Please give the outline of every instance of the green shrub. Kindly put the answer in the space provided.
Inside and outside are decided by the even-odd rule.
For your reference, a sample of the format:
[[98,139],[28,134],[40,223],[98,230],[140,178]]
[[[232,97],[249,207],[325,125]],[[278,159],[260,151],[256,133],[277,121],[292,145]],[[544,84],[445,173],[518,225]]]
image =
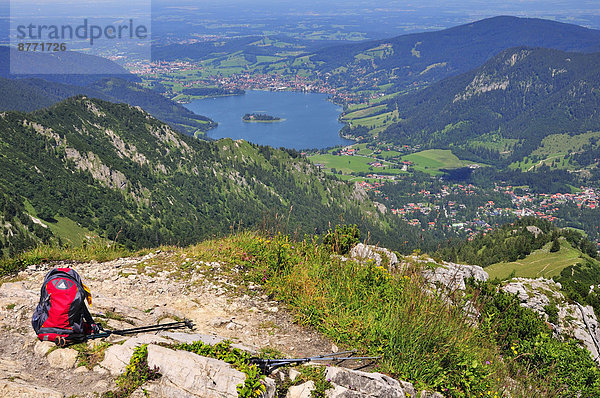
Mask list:
[[542,333],[533,340],[523,341],[518,349],[523,353],[516,356],[515,362],[520,368],[528,370],[529,374],[545,381],[546,385],[557,392],[557,396],[566,397],[600,397],[600,371],[587,350],[579,345],[577,341],[573,340],[562,342],[555,339],[548,333]]
[[[497,290],[495,286],[487,282],[474,284],[475,290],[479,293],[478,300],[483,303],[482,312],[485,316],[479,328],[496,343],[510,366],[511,374],[522,374],[528,378],[524,381],[533,391],[547,389],[547,394],[562,397],[584,396],[585,397],[600,396],[600,371],[587,350],[581,347],[577,340],[560,341],[551,337],[551,331],[541,316],[532,310],[521,306],[518,297]],[[555,304],[546,306],[546,311],[553,320],[558,320],[558,311]]]
[[360,232],[357,225],[337,225],[334,231],[330,230],[327,232],[323,240],[324,245],[330,249],[331,251],[341,255],[347,254],[353,246],[357,244],[360,240]]
[[[580,392],[585,396],[600,396],[594,380],[600,379],[600,374],[589,354],[572,342],[563,343],[548,337],[550,330],[544,319],[531,310],[521,307],[517,297],[497,291],[497,286],[490,283],[471,284],[464,298],[456,297],[453,305],[445,298],[430,293],[427,284],[422,278],[420,264],[404,267],[403,272],[392,272],[369,263],[363,265],[331,256],[333,237],[320,245],[314,237],[305,238],[302,242],[289,243],[281,256],[284,237],[267,239],[254,235],[238,236],[230,261],[244,266],[244,277],[250,281],[262,283],[267,293],[289,305],[295,311],[299,323],[314,326],[334,341],[367,355],[382,356],[376,369],[401,379],[413,382],[417,387],[435,390],[449,397],[500,396],[509,393],[513,396],[575,396]],[[465,314],[464,307],[466,301],[481,314],[476,320]],[[551,364],[558,352],[570,360],[554,362],[563,368],[558,373]],[[578,380],[570,381],[567,374],[577,375]]]
[[85,366],[86,368],[91,370],[92,368],[104,359],[104,355],[105,351],[111,344],[107,342],[99,342],[91,346],[90,346],[85,342],[70,346],[70,348],[75,349],[78,353],[78,366]]
[[334,387],[325,377],[325,367],[321,366],[301,366],[296,369],[301,373],[292,381],[288,380],[277,387],[277,397],[285,397],[290,387],[303,384],[309,381],[313,381],[315,384],[315,389],[311,393],[311,398],[326,398],[326,391]]
[[557,325],[559,321],[558,313],[558,309],[556,305],[557,304],[551,303],[547,305],[544,308],[545,313],[548,315],[548,321],[553,324]]
[[104,393],[101,397],[106,398],[125,398],[147,381],[156,379],[160,377],[160,375],[157,368],[151,369],[148,364],[147,359],[148,353],[146,344],[136,347],[130,360],[123,374],[117,378],[116,382],[118,389],[117,391]]
[[230,341],[224,341],[214,345],[205,344],[199,341],[189,344],[181,344],[173,346],[171,348],[193,352],[199,355],[213,358],[221,360],[233,365],[234,368],[246,374],[245,382],[237,386],[238,397],[243,398],[253,398],[260,397],[266,390],[262,382],[265,377],[256,365],[249,363],[251,355],[246,352],[236,348],[232,348]]

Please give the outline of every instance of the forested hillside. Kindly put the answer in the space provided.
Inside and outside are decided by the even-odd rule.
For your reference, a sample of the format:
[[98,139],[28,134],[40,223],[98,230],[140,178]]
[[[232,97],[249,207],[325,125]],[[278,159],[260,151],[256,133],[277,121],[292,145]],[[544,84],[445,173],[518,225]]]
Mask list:
[[153,90],[142,87],[135,83],[126,80],[113,78],[108,78],[93,83],[89,87],[107,96],[108,100],[112,102],[123,102],[135,106],[139,106],[156,118],[162,121],[166,122],[179,131],[191,135],[204,132],[216,126],[216,123],[207,117],[196,114],[180,104],[165,97]]
[[47,107],[67,98],[77,95],[84,95],[113,102],[122,102],[134,106],[139,106],[157,118],[168,123],[179,131],[192,135],[198,132],[203,132],[215,126],[215,122],[204,116],[197,115],[180,104],[166,98],[154,91],[140,86],[136,83],[117,78],[103,78],[87,86],[83,86],[54,82],[38,78],[8,79],[0,78],[0,91],[3,95],[0,99],[0,110],[14,110],[28,112]]
[[[467,73],[447,79],[419,92],[397,97],[388,106],[397,108],[402,120],[390,126],[381,136],[392,141],[439,147],[457,147],[471,152],[471,157],[491,162],[504,160],[505,164],[522,159],[536,151],[546,136],[564,134],[570,137],[583,133],[600,131],[600,122],[598,86],[600,79],[600,53],[588,54],[562,52],[558,50],[523,48],[514,48],[502,52],[481,67]],[[585,150],[595,149],[597,140],[590,135],[582,145]],[[590,164],[581,156],[582,166]]]
[[[28,114],[5,111],[0,118],[0,182],[3,192],[9,192],[15,205],[5,208],[5,229],[2,238],[3,247],[11,246],[15,234],[8,231],[15,216],[27,227],[31,218],[22,213],[35,213],[46,226],[59,221],[76,222],[78,226],[131,247],[154,246],[164,243],[188,244],[210,236],[226,233],[233,228],[272,227],[274,223],[292,233],[319,232],[338,222],[355,223],[371,232],[371,241],[394,247],[401,241],[413,242],[417,235],[396,217],[382,215],[364,193],[351,185],[327,177],[294,151],[287,152],[227,139],[215,142],[204,142],[179,134],[147,113],[128,105],[77,97],[62,102],[50,108]],[[47,236],[36,233],[43,241]],[[32,207],[28,210],[24,207],[27,202]]]
[[558,229],[551,223],[542,219],[531,217],[525,217],[514,222],[503,226],[487,234],[476,235],[472,240],[465,241],[454,247],[449,247],[441,250],[437,253],[447,260],[479,265],[484,267],[501,262],[510,262],[521,259],[549,243],[553,244],[551,251],[555,252],[560,249],[558,243],[561,238],[565,240],[584,254],[593,258],[599,257],[594,244],[584,237],[578,232],[571,229]]

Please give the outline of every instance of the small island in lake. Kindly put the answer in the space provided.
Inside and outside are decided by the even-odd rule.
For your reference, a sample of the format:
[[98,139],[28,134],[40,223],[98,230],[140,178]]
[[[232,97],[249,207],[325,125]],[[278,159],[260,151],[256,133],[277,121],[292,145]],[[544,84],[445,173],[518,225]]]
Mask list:
[[278,122],[286,120],[284,119],[283,119],[279,117],[268,115],[269,114],[253,113],[251,114],[247,113],[241,118],[245,122]]

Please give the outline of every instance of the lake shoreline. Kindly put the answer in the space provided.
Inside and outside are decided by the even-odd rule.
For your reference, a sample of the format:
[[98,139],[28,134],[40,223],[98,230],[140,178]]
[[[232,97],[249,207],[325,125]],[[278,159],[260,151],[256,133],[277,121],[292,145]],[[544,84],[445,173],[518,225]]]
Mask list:
[[[344,111],[342,107],[332,102],[326,94],[289,91],[248,90],[242,95],[196,100],[184,106],[196,113],[204,115],[219,123],[217,127],[208,131],[206,136],[213,139],[228,138],[241,139],[260,145],[267,145],[277,148],[282,147],[299,150],[310,149],[321,149],[354,144],[355,140],[347,140],[341,135],[344,124],[339,121],[339,115]],[[243,115],[251,113],[264,113],[278,116],[280,120],[256,120],[248,121],[242,120]]]

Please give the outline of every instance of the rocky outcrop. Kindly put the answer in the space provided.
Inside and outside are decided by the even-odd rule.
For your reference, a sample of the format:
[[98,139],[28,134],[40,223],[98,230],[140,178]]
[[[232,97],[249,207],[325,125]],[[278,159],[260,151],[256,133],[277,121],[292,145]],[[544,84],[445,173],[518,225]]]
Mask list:
[[478,281],[486,281],[490,276],[479,266],[457,264],[449,262],[444,262],[441,264],[436,264],[429,268],[427,266],[422,272],[424,278],[430,283],[434,285],[441,285],[451,291],[465,289],[465,280],[472,278]]
[[535,279],[521,278],[514,278],[508,283],[501,288],[506,292],[517,295],[520,301],[522,306],[532,309],[537,312],[545,315],[545,311],[544,307],[552,302],[557,302],[561,303],[566,301],[560,290],[561,285],[551,280],[542,278]]
[[69,348],[65,348],[63,349],[58,349],[53,351],[47,355],[47,359],[49,364],[51,368],[69,369],[73,368],[77,362],[78,353],[76,350]]
[[[380,373],[370,373],[338,367],[328,366],[325,371],[324,379],[331,384],[331,387],[325,391],[325,396],[329,398],[372,398],[376,397],[387,398],[400,398],[417,397],[417,391],[412,384],[404,381],[399,381]],[[302,384],[294,386],[289,388],[286,398],[310,398],[311,394],[316,388],[314,381],[309,381]],[[433,398],[442,398],[441,394],[428,391],[421,391],[419,396],[425,396]],[[292,380],[292,373],[296,370],[290,369],[288,378]]]
[[34,353],[38,356],[43,357],[47,355],[51,349],[55,348],[56,346],[53,342],[43,341],[37,341],[34,346]]
[[215,359],[203,357],[187,351],[177,351],[155,345],[148,345],[148,366],[157,367],[162,376],[158,383],[153,384],[153,392],[159,397],[173,397],[232,398],[237,398],[236,386],[243,383],[246,377],[243,373],[232,368],[229,364]]
[[99,367],[108,370],[112,375],[117,376],[124,372],[125,368],[129,363],[131,357],[136,347],[142,344],[161,343],[169,343],[169,340],[150,334],[144,334],[127,339],[123,344],[116,344],[111,346],[106,350],[103,361],[99,365]]
[[535,236],[535,238],[539,237],[537,236],[544,233],[543,232],[539,227],[535,226],[527,226],[526,229]]
[[597,363],[600,363],[600,327],[592,306],[583,306],[577,303],[569,303],[561,292],[561,284],[552,280],[541,278],[536,279],[516,278],[502,287],[505,292],[515,294],[521,302],[521,306],[532,309],[549,320],[545,307],[551,304],[556,305],[558,312],[558,324],[550,324],[556,337],[572,336],[580,341],[588,350]]
[[[201,356],[191,352],[174,350],[154,343],[189,343],[200,341],[206,344],[216,344],[226,339],[215,336],[202,335],[191,333],[167,332],[160,336],[147,334],[127,339],[122,345],[114,345],[108,348],[104,359],[96,370],[107,369],[113,375],[121,374],[129,362],[135,347],[144,344],[148,344],[148,365],[152,368],[156,367],[162,376],[159,380],[145,384],[142,388],[150,393],[152,397],[161,398],[179,397],[190,398],[218,398],[237,397],[237,386],[244,383],[247,375],[235,369],[228,363],[215,359]],[[266,392],[262,397],[267,398],[274,397],[276,388],[274,380],[268,379],[264,383]],[[238,344],[239,349],[247,348]]]
[[404,390],[399,381],[379,373],[369,373],[335,367],[329,367],[326,371],[325,378],[334,385],[334,390],[328,395],[331,397],[363,397],[373,396],[372,393],[377,393],[379,397],[399,398],[405,396]]
[[[158,250],[141,257],[123,258],[107,262],[74,263],[70,262],[33,265],[4,281],[0,280],[0,323],[4,336],[0,341],[0,380],[9,380],[19,384],[59,391],[66,396],[76,395],[81,398],[93,398],[116,388],[114,380],[128,364],[135,347],[140,344],[165,343],[169,344],[201,341],[211,345],[229,339],[234,347],[256,354],[258,347],[270,347],[284,352],[292,358],[317,355],[331,350],[332,343],[315,331],[298,326],[289,312],[264,294],[259,294],[255,285],[248,285],[249,289],[255,292],[252,296],[229,294],[228,290],[237,288],[237,281],[225,276],[230,270],[223,264],[178,257],[179,253],[163,252]],[[44,277],[50,268],[72,266],[78,271],[92,292],[94,300],[90,310],[93,316],[105,322],[109,329],[119,329],[165,322],[169,319],[190,318],[196,325],[198,333],[166,332],[157,335],[117,336],[96,340],[95,343],[110,343],[109,347],[100,348],[90,371],[77,360],[73,367],[73,354],[71,349],[56,349],[53,343],[37,341],[31,326],[31,315],[39,300],[39,290]],[[181,278],[181,271],[177,265],[183,261],[187,264],[186,278]],[[50,361],[56,364],[66,356],[72,358],[55,368],[50,365]],[[274,381],[267,380],[265,384],[271,390],[275,389]],[[88,351],[94,351],[90,341]],[[6,394],[0,396],[22,396]]]
[[387,249],[371,245],[367,245],[362,243],[357,243],[351,250],[349,254],[350,258],[359,262],[374,261],[377,266],[386,266],[391,268],[396,266],[398,263],[398,259],[395,253]]
[[63,398],[64,394],[56,390],[37,386],[32,384],[27,384],[22,382],[18,382],[5,380],[0,380],[0,396],[5,397],[13,397],[42,398]]
[[316,387],[314,381],[311,380],[307,382],[296,386],[292,386],[289,388],[285,398],[311,398],[312,394]]

